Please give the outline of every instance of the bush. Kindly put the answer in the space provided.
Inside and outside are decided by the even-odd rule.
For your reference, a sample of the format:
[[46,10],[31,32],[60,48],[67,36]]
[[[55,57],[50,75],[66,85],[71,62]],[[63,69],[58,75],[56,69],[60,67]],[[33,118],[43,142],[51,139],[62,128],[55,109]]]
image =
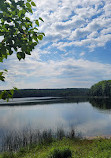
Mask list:
[[68,149],[55,149],[51,152],[49,157],[47,158],[72,158],[72,155],[71,150],[67,148]]

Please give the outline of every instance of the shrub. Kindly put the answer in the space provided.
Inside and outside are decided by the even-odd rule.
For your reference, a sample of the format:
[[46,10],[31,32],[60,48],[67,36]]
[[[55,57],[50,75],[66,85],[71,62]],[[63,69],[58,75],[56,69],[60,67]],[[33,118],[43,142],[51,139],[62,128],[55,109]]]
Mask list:
[[67,149],[55,149],[51,152],[49,157],[47,158],[72,158],[72,154],[70,149],[66,148]]

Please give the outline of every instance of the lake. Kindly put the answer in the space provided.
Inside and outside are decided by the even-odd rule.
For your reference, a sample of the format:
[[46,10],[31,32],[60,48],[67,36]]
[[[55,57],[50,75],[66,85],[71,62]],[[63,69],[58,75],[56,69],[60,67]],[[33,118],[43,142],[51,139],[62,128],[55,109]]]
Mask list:
[[9,101],[8,103],[3,101],[0,101],[0,134],[6,131],[13,130],[19,130],[19,131],[25,128],[30,127],[33,129],[46,130],[50,129],[55,130],[57,130],[57,128],[62,128],[66,131],[71,130],[69,129],[73,128],[84,137],[89,136],[110,136],[111,134],[111,101],[107,99],[89,99],[91,100],[75,98],[77,99],[66,99],[58,98],[44,97],[42,98],[13,98],[15,99]]

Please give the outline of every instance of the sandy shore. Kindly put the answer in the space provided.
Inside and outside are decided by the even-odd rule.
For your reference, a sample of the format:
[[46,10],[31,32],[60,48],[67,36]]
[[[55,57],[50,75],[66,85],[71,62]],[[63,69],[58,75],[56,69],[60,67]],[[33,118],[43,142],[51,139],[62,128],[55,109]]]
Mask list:
[[105,135],[101,136],[90,136],[92,137],[88,136],[84,137],[84,139],[92,140],[95,139],[111,139],[111,135]]

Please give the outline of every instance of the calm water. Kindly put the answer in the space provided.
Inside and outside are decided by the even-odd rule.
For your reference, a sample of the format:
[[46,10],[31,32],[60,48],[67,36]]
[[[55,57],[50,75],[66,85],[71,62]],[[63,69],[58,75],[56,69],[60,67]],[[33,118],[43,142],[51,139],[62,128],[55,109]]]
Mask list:
[[78,133],[79,132],[83,136],[111,135],[111,111],[110,109],[111,105],[111,101],[107,100],[97,100],[99,99],[89,101],[83,100],[84,101],[78,99],[74,100],[64,100],[60,98],[52,98],[46,97],[48,98],[30,98],[14,99],[8,103],[4,102],[6,103],[1,102],[0,105],[0,134],[4,131],[18,129],[16,130],[21,130],[24,128],[29,126],[34,129],[38,129],[42,130],[47,129],[51,129],[55,130],[58,128],[62,128],[67,131],[74,127]]

